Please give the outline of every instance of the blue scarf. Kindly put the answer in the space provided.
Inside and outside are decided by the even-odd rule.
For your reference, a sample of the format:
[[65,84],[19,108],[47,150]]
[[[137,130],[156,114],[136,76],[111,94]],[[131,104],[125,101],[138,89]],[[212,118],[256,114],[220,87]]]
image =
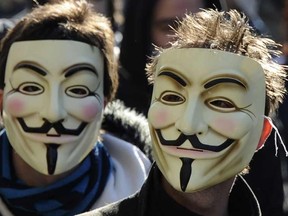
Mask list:
[[2,131],[0,137],[0,162],[0,196],[13,214],[23,216],[27,215],[32,216],[36,215],[47,216],[55,216],[74,215],[89,210],[101,194],[105,186],[111,170],[112,166],[110,157],[102,143],[99,142],[91,152],[75,171],[65,178],[61,180],[44,187],[34,187],[28,186],[16,177],[13,169],[11,156],[12,150],[5,131]]

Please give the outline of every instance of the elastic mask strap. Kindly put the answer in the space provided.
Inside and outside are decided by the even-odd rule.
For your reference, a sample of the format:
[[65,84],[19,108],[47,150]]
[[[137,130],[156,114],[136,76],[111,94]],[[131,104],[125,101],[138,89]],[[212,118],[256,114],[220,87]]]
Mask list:
[[278,129],[275,125],[270,117],[265,116],[263,117],[269,121],[271,125],[274,130],[274,139],[275,151],[276,149],[275,154],[275,156],[278,156],[278,140],[279,140],[285,152],[285,156],[288,157],[288,152],[285,145],[283,140],[280,134]]

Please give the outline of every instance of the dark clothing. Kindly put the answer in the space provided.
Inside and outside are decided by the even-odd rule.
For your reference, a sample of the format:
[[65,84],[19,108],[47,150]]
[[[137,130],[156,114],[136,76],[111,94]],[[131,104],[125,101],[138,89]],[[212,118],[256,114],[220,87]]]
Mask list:
[[284,212],[283,207],[284,200],[284,196],[283,181],[281,173],[281,158],[280,156],[282,152],[281,145],[279,148],[278,156],[275,156],[276,151],[275,147],[274,134],[272,133],[265,143],[264,147],[254,154],[249,166],[250,166],[249,174],[243,176],[253,190],[260,204],[262,212],[262,216],[283,216]]
[[[154,164],[151,170],[148,178],[139,192],[132,196],[119,202],[106,206],[103,208],[85,214],[85,215],[104,216],[111,216],[115,215],[120,216],[171,216],[179,215],[184,216],[199,216],[199,215],[190,211],[176,202],[165,192],[160,183],[162,174],[156,165]],[[258,202],[254,194],[242,176],[238,176],[236,181],[230,194],[229,203],[229,216],[261,216],[261,211]]]

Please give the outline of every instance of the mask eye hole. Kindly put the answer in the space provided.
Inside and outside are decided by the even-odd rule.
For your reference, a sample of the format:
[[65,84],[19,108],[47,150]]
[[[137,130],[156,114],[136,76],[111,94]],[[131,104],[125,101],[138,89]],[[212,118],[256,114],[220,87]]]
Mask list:
[[36,83],[28,82],[29,83],[24,83],[19,86],[18,91],[24,94],[29,95],[38,95],[44,92],[44,88],[40,85]]
[[236,107],[234,103],[227,99],[223,98],[216,98],[218,99],[213,99],[205,103],[209,104],[208,105],[208,106],[215,110],[227,112],[234,111],[236,110]]
[[170,104],[183,104],[181,103],[185,102],[185,98],[181,95],[175,92],[167,91],[165,92],[161,95],[160,99],[163,103]]
[[66,92],[66,94],[72,97],[79,98],[83,98],[89,95],[90,94],[90,90],[85,86],[74,86],[67,88],[65,92]]

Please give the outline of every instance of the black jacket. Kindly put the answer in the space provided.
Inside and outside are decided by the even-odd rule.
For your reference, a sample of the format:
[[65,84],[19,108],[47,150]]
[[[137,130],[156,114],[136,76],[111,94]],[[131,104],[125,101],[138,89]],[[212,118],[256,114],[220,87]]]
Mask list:
[[[199,215],[191,212],[179,204],[170,197],[169,197],[160,184],[161,173],[155,163],[151,169],[151,170],[148,178],[139,192],[132,196],[126,199],[93,211],[83,215],[98,216],[167,216],[173,216],[177,215],[186,216],[199,216]],[[229,203],[229,216],[261,216],[261,210],[256,197],[243,177],[238,176],[230,194]]]

